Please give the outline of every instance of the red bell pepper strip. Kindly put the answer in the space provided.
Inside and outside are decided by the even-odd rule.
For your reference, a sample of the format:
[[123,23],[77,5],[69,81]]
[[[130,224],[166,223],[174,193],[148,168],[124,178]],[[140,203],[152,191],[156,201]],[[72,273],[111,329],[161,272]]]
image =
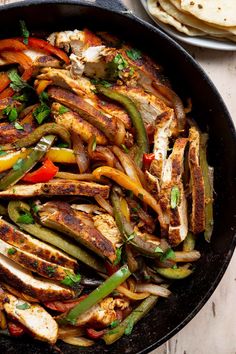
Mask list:
[[102,337],[107,331],[108,330],[103,329],[105,330],[102,330],[98,331],[91,328],[87,328],[86,331],[88,336],[92,339],[98,339]]
[[98,37],[92,32],[86,28],[83,30],[85,37],[84,41],[86,46],[90,47],[91,46],[98,46],[102,44],[102,42],[100,38]]
[[8,322],[8,328],[10,335],[15,337],[19,337],[26,333],[24,326],[23,326],[19,323],[12,322]]
[[25,70],[32,68],[33,64],[33,63],[30,57],[29,57],[25,54],[21,52],[7,51],[3,51],[1,52],[0,53],[1,57],[7,61],[7,63],[11,64],[12,63],[17,63]]
[[8,50],[13,51],[23,51],[27,49],[26,45],[24,44],[20,41],[16,39],[11,38],[9,39],[4,39],[0,40],[0,51],[4,51]]
[[110,276],[116,272],[117,270],[118,272],[119,266],[120,265],[113,265],[108,262],[105,262],[105,267],[108,275]]
[[154,153],[146,154],[145,152],[143,155],[143,166],[144,170],[148,170],[149,169],[152,162],[155,158],[155,157]]
[[[54,55],[58,57],[63,60],[66,64],[70,64],[70,60],[66,53],[62,50],[52,45],[46,41],[38,38],[30,37],[28,39],[28,47],[31,48],[37,49]],[[23,42],[24,38],[23,39],[22,37],[18,39]]]
[[0,94],[0,99],[8,98],[13,96],[15,93],[15,92],[11,87],[7,87],[7,88],[3,90]]
[[5,72],[1,72],[0,75],[0,92],[1,92],[6,89],[9,85],[11,81],[9,78],[7,73]]
[[43,162],[43,166],[36,170],[36,171],[28,173],[21,179],[26,182],[33,183],[47,182],[53,178],[55,176],[59,169],[58,167],[54,165],[52,161],[48,159],[47,159]]
[[86,295],[84,295],[80,297],[80,298],[72,300],[64,301],[59,301],[45,302],[44,305],[48,308],[52,310],[57,311],[63,313],[68,311],[74,307],[84,299],[88,296]]

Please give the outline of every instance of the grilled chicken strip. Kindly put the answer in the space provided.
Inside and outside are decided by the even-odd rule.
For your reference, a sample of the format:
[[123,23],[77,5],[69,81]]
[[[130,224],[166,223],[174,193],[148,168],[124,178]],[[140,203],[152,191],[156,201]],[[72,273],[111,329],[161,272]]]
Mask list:
[[92,217],[93,219],[95,228],[106,238],[113,244],[114,248],[115,248],[119,247],[122,243],[122,238],[120,232],[114,219],[110,214],[106,214],[102,213],[103,214],[96,215]]
[[17,298],[9,293],[4,293],[4,303],[3,307],[7,314],[7,315],[16,320],[26,327],[35,338],[52,344],[56,344],[58,333],[58,327],[57,323],[47,311],[41,306],[37,304],[31,304],[27,302]]
[[62,105],[58,103],[53,103],[51,109],[53,116],[55,120],[58,124],[62,125],[70,131],[72,131],[79,135],[82,139],[84,141],[88,143],[91,138],[95,136],[97,144],[101,145],[105,145],[109,142],[108,141],[105,135],[99,130],[85,120],[80,117],[79,114],[72,111],[69,111],[62,114],[60,114],[60,109]]
[[82,315],[78,317],[77,323],[76,324],[77,326],[88,325],[88,324],[93,327],[98,328],[103,328],[109,326],[113,321],[117,320],[117,315],[116,310],[125,310],[129,305],[129,301],[119,298],[115,299],[111,297],[107,297],[98,304],[92,307]]
[[121,120],[124,124],[128,130],[131,126],[131,122],[129,117],[125,110],[118,106],[112,103],[100,98],[95,94],[96,88],[94,84],[87,78],[79,76],[75,78],[73,78],[68,70],[61,70],[50,68],[43,68],[41,74],[36,78],[44,80],[50,80],[53,85],[61,87],[65,89],[73,91],[77,95],[82,98],[89,104],[94,106],[94,108],[98,109],[102,112],[109,117],[115,117]]
[[116,250],[114,246],[111,241],[95,228],[93,221],[88,215],[82,212],[72,209],[69,204],[61,202],[48,202],[42,206],[39,212],[41,223],[49,227],[60,231],[73,238],[77,241],[90,249],[96,253],[100,256],[104,258],[108,258],[112,263],[116,258]]
[[75,295],[74,291],[70,289],[61,286],[49,280],[37,278],[33,277],[32,273],[14,262],[6,257],[0,254],[0,276],[1,280],[10,285],[14,284],[14,288],[18,290],[23,292],[28,295],[38,299],[41,301],[46,301],[63,300],[72,299]]
[[10,224],[4,220],[0,218],[0,239],[13,246],[24,251],[31,253],[40,258],[47,261],[64,267],[69,269],[73,271],[78,267],[77,261],[58,250],[52,247],[47,244],[36,239],[31,236],[26,234],[19,230],[14,226]]
[[0,145],[3,145],[15,142],[15,141],[23,138],[27,136],[33,130],[33,126],[30,124],[24,124],[24,130],[19,130],[15,128],[13,124],[7,123],[3,122],[5,123],[0,123],[0,132],[1,130],[0,139]]
[[120,144],[123,142],[125,135],[125,129],[123,129],[122,134],[117,134],[121,128],[121,126],[118,121],[115,117],[109,117],[102,112],[101,113],[101,109],[93,105],[93,102],[89,103],[82,98],[78,96],[71,92],[61,88],[52,86],[48,89],[48,93],[51,98],[60,103],[70,108],[74,111],[78,113],[82,118],[103,132],[110,141]]
[[42,195],[50,196],[57,195],[77,195],[88,196],[92,197],[96,195],[99,195],[106,199],[108,198],[109,194],[109,186],[105,185],[101,185],[93,182],[89,182],[70,180],[65,180],[58,179],[45,183],[37,183],[30,185],[16,185],[4,191],[0,191],[0,197],[30,197]]
[[12,246],[5,242],[0,239],[0,254],[1,254],[12,260],[23,267],[44,277],[60,281],[65,279],[68,275],[68,273],[75,274],[72,270],[50,262],[44,260],[38,257],[33,254],[26,252],[18,248]]
[[205,227],[205,193],[204,182],[202,172],[199,163],[199,152],[200,136],[198,131],[195,127],[191,127],[189,131],[189,152],[188,157],[190,173],[191,182],[192,200],[192,208],[191,212],[190,223],[191,231],[196,234],[204,231]]
[[[175,143],[171,154],[166,161],[163,171],[162,183],[160,197],[160,203],[168,229],[168,237],[171,244],[175,246],[184,240],[187,235],[188,231],[187,203],[182,181],[184,153],[185,149],[188,139],[182,138],[178,138]],[[178,196],[177,198],[178,204],[174,207],[171,206],[171,195],[174,188],[177,192]]]

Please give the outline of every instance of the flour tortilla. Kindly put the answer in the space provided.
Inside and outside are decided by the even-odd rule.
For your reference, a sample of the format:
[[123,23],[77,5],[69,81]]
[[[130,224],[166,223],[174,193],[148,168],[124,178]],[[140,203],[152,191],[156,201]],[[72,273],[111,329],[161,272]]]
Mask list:
[[236,0],[181,0],[181,7],[183,11],[185,11],[199,19],[213,24],[225,27],[229,27],[236,26]]
[[211,26],[196,18],[195,17],[181,11],[180,3],[177,2],[179,1],[173,0],[159,0],[159,2],[163,10],[167,12],[170,15],[183,24],[187,25],[200,30],[207,33],[207,34],[215,36],[220,35],[227,35],[226,31],[222,29],[218,29]]
[[189,36],[197,36],[204,35],[205,33],[199,30],[184,25],[178,21],[173,17],[167,14],[160,6],[158,1],[154,0],[147,0],[148,10],[152,16],[153,16],[158,20],[163,23],[170,25],[174,27],[179,31]]

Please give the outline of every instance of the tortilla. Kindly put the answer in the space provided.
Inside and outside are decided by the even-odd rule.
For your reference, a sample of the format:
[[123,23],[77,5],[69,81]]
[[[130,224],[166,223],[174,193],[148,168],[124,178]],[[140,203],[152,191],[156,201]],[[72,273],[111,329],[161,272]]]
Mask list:
[[148,8],[149,13],[161,22],[174,27],[179,31],[189,36],[197,36],[204,35],[205,33],[197,29],[192,28],[189,26],[184,25],[177,20],[173,17],[165,12],[160,6],[157,0],[148,0],[147,2]]
[[236,0],[181,0],[181,7],[183,11],[185,11],[199,19],[206,22],[218,25],[225,27],[229,27],[236,26]]
[[226,31],[222,29],[218,29],[213,27],[209,24],[209,25],[198,19],[193,16],[183,12],[181,12],[181,8],[180,3],[176,0],[159,0],[159,2],[163,10],[167,12],[170,15],[183,24],[187,25],[200,30],[207,33],[207,34],[214,35],[226,35],[227,33]]

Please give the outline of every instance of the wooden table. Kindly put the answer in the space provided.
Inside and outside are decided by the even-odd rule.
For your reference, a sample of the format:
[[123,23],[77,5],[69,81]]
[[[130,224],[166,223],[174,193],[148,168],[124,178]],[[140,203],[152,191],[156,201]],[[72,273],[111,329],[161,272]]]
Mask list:
[[[152,354],[236,354],[236,314],[235,310],[236,300],[236,253],[235,252],[232,260],[222,280],[217,289],[204,307],[190,323],[169,341],[157,349],[152,352]],[[222,96],[236,124],[236,100],[235,96],[236,80],[236,52],[226,52],[203,49],[185,45],[185,48],[189,51],[205,70],[215,84]],[[126,6],[133,11],[137,15],[148,21],[152,22],[145,13],[138,0],[123,0]],[[0,0],[0,4],[12,2],[12,0]],[[89,0],[91,3],[95,0]]]
[[[152,352],[152,354],[236,354],[236,313],[235,309],[236,301],[236,251],[222,280],[214,293],[203,308],[191,322],[170,340],[160,347]],[[184,45],[184,46],[200,64],[212,80],[221,94],[236,125],[236,100],[235,96],[236,82],[236,52],[227,52],[211,50]],[[131,9],[137,15],[148,21],[152,22],[147,16],[144,11],[138,0],[123,0],[127,7]]]

